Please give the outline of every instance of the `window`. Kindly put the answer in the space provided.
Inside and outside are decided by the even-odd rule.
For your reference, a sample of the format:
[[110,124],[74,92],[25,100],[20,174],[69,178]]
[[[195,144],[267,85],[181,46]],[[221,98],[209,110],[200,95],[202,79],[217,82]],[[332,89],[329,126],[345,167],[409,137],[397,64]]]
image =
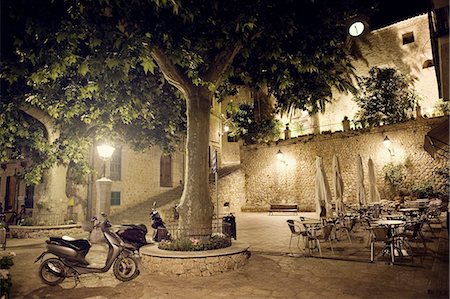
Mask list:
[[120,147],[115,149],[111,158],[110,163],[110,176],[111,180],[117,181],[121,180],[121,154],[122,150]]
[[230,135],[230,133],[227,133],[227,141],[230,142],[237,142],[238,140],[239,139],[235,136]]
[[121,204],[121,192],[117,191],[113,191],[112,193],[111,191],[111,206],[117,206]]
[[424,61],[423,65],[423,69],[431,67],[435,66],[434,65],[433,60],[428,60]]
[[410,33],[406,33],[402,35],[403,45],[410,44],[408,43],[413,43],[414,41],[414,36],[413,32],[408,32]]
[[31,186],[26,186],[25,197],[24,204],[26,208],[33,208],[34,198],[34,192],[35,186],[33,185],[29,185]]
[[160,159],[160,187],[172,187],[172,174],[171,176],[172,163],[171,156],[169,155],[162,155]]

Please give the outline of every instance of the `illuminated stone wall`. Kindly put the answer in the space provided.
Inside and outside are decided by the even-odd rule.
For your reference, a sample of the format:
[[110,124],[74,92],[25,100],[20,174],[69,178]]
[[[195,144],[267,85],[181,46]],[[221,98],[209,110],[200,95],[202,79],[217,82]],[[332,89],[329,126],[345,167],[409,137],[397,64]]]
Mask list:
[[[350,41],[349,47],[353,57],[352,63],[358,76],[367,76],[371,67],[388,67],[398,69],[401,73],[410,75],[414,80],[414,87],[423,100],[419,103],[422,108],[422,113],[430,117],[436,113],[434,107],[439,98],[436,75],[434,66],[423,68],[425,62],[433,59],[430,38],[427,13],[394,24],[383,28],[372,31],[368,34]],[[334,89],[332,102],[327,104],[324,113],[318,113],[320,131],[342,131],[342,121],[345,115],[352,121],[358,110],[356,103],[352,100],[353,95],[340,93]],[[402,36],[411,32],[414,36],[414,43],[403,44]],[[281,117],[283,123],[290,122],[297,122],[301,120],[298,116],[286,116]],[[304,129],[306,134],[310,134],[312,123],[307,123]]]
[[[121,192],[121,204],[117,206],[111,206],[111,213],[112,215],[125,208],[133,206],[154,196],[178,186],[181,179],[183,181],[183,155],[179,152],[172,154],[172,187],[160,187],[160,160],[162,153],[157,147],[153,147],[143,152],[137,152],[126,146],[122,146],[122,153],[121,180],[113,181],[111,191]],[[94,164],[100,173],[102,162],[96,157]],[[96,197],[95,184],[93,190],[93,207],[95,207]],[[107,166],[107,173],[109,173],[109,169]]]
[[[436,169],[448,167],[447,159],[433,159],[428,153],[423,150],[424,136],[432,126],[444,121],[444,117],[443,118],[423,119],[392,125],[377,127],[371,130],[364,130],[305,136],[267,145],[256,145],[243,147],[241,152],[242,166],[245,178],[245,189],[246,201],[241,209],[245,211],[267,211],[270,204],[279,203],[298,203],[300,209],[306,211],[314,211],[314,192],[315,160],[316,156],[322,156],[327,177],[332,189],[332,160],[333,154],[337,154],[340,162],[344,184],[344,202],[356,202],[356,158],[359,153],[362,157],[365,175],[366,196],[368,197],[368,184],[367,163],[370,156],[374,160],[378,188],[383,199],[392,199],[389,189],[384,182],[383,166],[391,161],[395,163],[403,163],[408,159],[410,165],[407,169],[406,184],[407,190],[414,184],[433,179],[441,185],[449,183],[432,172]],[[383,146],[383,140],[386,135],[391,140],[394,156],[390,156],[389,151]],[[283,151],[286,163],[278,161],[276,157],[278,150]]]

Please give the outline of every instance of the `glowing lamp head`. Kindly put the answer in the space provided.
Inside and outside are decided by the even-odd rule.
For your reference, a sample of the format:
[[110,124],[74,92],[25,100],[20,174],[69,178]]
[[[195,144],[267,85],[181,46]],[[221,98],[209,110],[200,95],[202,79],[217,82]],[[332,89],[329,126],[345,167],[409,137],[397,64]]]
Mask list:
[[228,125],[224,125],[223,130],[225,131],[223,132],[227,132],[226,133],[230,131],[230,127]]
[[97,150],[100,157],[105,160],[108,159],[110,159],[114,151],[114,147],[111,146],[106,144],[101,145],[97,146]]
[[391,142],[387,136],[386,136],[383,141],[384,146],[389,149],[391,148]]
[[279,150],[276,155],[277,159],[280,161],[284,161],[284,154],[280,151],[282,150]]

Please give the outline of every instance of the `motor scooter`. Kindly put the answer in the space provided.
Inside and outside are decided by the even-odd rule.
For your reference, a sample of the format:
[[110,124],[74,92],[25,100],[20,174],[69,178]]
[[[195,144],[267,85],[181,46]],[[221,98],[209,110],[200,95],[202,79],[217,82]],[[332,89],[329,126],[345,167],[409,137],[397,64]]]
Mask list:
[[[75,239],[67,236],[59,237],[51,237],[46,241],[47,245],[47,250],[42,253],[34,262],[41,261],[39,271],[39,275],[42,281],[47,284],[53,286],[57,285],[63,281],[68,277],[74,277],[76,286],[79,282],[79,275],[90,273],[98,273],[107,272],[112,266],[115,277],[121,281],[129,281],[135,278],[139,275],[138,262],[132,251],[126,248],[124,243],[121,239],[111,228],[111,224],[108,220],[105,214],[101,214],[105,219],[101,222],[94,217],[92,220],[94,229],[100,229],[108,246],[108,252],[105,264],[102,268],[91,264],[85,259],[91,247],[91,242],[86,239]],[[43,260],[48,253],[57,256]]]
[[152,221],[151,227],[154,229],[152,240],[156,242],[160,242],[164,240],[171,240],[171,236],[166,227],[164,222],[161,217],[159,213],[156,209],[156,202],[154,202],[153,205],[152,212],[150,213],[150,217]]
[[131,251],[139,253],[139,250],[141,247],[149,244],[146,239],[146,235],[148,231],[146,226],[143,224],[123,224],[119,226],[117,232],[116,230],[117,235],[121,238],[124,243],[125,247]]

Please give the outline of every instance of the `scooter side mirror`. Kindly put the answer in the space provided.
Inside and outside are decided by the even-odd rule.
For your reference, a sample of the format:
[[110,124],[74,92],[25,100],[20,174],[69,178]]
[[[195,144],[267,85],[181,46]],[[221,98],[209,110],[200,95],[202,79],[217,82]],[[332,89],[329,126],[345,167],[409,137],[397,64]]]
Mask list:
[[156,201],[154,201],[153,204],[153,208],[157,207],[156,206]]

